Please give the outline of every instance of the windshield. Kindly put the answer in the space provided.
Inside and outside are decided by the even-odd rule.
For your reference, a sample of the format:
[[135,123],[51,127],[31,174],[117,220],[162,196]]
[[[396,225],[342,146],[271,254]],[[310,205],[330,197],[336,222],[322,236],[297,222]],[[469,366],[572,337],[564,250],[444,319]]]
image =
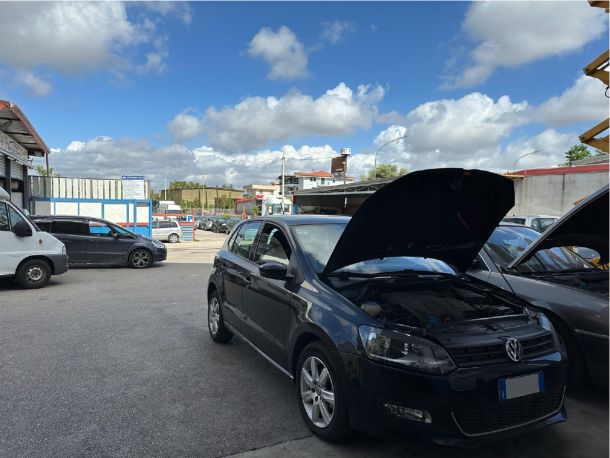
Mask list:
[[[293,231],[302,249],[314,271],[319,274],[323,272],[332,252],[345,228],[347,223],[324,223],[322,224],[310,224],[293,226]],[[454,274],[455,272],[450,266],[443,262],[435,259],[415,257],[390,257],[382,259],[373,259],[353,264],[340,269],[336,272],[347,272],[367,274],[402,271],[408,270],[438,272]]]
[[[541,235],[536,231],[528,227],[506,226],[497,227],[485,245],[485,249],[495,263],[505,267],[509,264],[535,240]],[[555,272],[586,269],[592,269],[593,267],[573,252],[562,247],[540,250],[518,269],[523,272]]]

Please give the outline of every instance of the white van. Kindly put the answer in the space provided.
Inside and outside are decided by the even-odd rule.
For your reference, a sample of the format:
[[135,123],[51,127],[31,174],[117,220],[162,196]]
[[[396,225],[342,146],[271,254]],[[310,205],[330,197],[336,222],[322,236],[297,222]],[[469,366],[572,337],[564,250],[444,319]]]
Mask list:
[[68,258],[65,245],[50,234],[41,231],[15,206],[9,200],[9,194],[0,186],[0,277],[11,277],[21,286],[28,289],[39,288],[47,284],[51,275],[62,274],[68,270]]
[[167,241],[170,243],[176,243],[182,240],[183,236],[182,228],[178,222],[174,220],[154,220],[152,227],[152,239],[162,241]]

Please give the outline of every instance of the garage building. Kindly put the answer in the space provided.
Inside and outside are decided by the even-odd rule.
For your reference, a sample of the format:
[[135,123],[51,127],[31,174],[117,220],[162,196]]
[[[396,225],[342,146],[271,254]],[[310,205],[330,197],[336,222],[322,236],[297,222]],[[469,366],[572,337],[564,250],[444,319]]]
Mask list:
[[12,202],[22,208],[30,210],[30,189],[28,175],[29,164],[32,157],[47,157],[50,151],[27,119],[16,105],[8,101],[0,100],[0,186],[10,194]]

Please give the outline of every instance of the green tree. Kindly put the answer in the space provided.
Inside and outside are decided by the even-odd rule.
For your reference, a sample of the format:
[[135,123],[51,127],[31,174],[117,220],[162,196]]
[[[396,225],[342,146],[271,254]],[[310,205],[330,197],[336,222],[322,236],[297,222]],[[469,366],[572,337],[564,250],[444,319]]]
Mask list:
[[565,162],[558,165],[563,166],[572,166],[573,162],[578,160],[587,158],[592,156],[591,151],[583,144],[578,144],[572,146],[565,154]]
[[394,164],[379,164],[376,168],[369,171],[367,175],[363,175],[361,178],[362,181],[369,181],[377,179],[393,178],[405,175],[408,173],[407,169],[401,167],[401,168]]
[[39,176],[50,176],[59,177],[61,176],[59,172],[54,172],[54,169],[50,167],[47,174],[47,169],[45,166],[41,165],[36,165],[35,169]]
[[181,189],[202,188],[203,186],[202,184],[197,182],[180,180],[175,180],[177,181],[171,181],[168,189]]

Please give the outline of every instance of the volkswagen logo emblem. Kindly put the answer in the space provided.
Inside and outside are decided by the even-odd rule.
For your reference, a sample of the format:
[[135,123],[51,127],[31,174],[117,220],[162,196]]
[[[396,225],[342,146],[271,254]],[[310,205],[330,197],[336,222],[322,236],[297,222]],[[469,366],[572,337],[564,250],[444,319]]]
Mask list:
[[515,338],[510,338],[506,340],[505,349],[508,356],[512,361],[517,362],[521,361],[523,354],[523,349],[521,343]]

